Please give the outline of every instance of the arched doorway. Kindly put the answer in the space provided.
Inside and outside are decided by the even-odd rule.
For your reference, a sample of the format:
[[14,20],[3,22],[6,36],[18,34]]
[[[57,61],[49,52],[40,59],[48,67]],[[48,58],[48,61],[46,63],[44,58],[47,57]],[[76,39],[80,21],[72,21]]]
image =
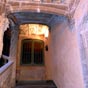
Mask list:
[[19,30],[20,30],[19,33],[18,45],[17,56],[17,71],[16,76],[17,74],[17,80],[20,81],[40,80],[46,80],[46,73],[45,60],[46,56],[45,58],[45,48],[44,50],[45,44],[45,37],[47,37],[48,31],[48,26],[41,24],[22,24],[24,25],[20,25]]

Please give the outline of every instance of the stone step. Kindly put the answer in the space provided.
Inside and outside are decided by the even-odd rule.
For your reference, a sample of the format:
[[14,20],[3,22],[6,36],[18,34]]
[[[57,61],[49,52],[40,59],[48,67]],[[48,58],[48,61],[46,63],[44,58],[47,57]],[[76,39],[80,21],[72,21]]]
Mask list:
[[55,86],[43,85],[25,85],[21,86],[17,86],[16,88],[57,88]]
[[16,88],[57,88],[53,81],[29,81],[31,82],[27,81],[29,82],[18,82]]

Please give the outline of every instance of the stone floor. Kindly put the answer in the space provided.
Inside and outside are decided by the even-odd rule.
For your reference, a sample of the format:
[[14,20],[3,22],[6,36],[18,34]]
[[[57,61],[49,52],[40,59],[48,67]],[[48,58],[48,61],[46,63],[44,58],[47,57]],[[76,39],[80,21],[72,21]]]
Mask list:
[[54,81],[33,81],[31,82],[18,82],[16,86],[16,88],[57,88],[53,82]]

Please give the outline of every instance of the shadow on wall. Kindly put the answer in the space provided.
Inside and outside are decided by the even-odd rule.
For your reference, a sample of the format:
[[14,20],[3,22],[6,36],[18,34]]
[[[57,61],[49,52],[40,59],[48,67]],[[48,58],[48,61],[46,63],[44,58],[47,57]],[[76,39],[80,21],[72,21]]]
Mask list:
[[0,59],[0,66],[1,68],[4,64],[8,63],[8,60],[3,58],[2,56]]

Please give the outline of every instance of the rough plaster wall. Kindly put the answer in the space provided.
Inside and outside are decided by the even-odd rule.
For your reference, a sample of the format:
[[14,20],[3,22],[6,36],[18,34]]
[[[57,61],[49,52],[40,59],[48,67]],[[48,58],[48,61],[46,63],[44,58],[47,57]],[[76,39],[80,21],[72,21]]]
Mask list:
[[80,48],[81,60],[83,72],[84,80],[85,88],[88,88],[88,16],[85,15],[83,22],[80,26],[80,30],[78,30],[79,44],[80,47],[78,48]]
[[80,60],[80,58],[78,46],[77,40],[76,31],[71,32],[67,26],[67,25],[63,23],[64,24],[58,25],[58,24],[54,26],[54,27],[51,32],[51,36],[50,47],[53,47],[51,48],[50,49],[50,57],[51,61],[49,62],[53,65],[51,67],[52,77],[56,84],[58,88],[84,88],[83,82],[82,71]]
[[80,0],[80,2],[75,12],[74,17],[75,22],[75,26],[78,31],[78,37],[79,39],[78,40],[79,42],[80,54],[82,66],[82,69],[84,78],[84,82],[85,88],[88,88],[88,62],[87,64],[88,60],[87,61],[88,56],[87,49],[85,39],[88,39],[86,38],[87,37],[83,38],[86,32],[84,34],[81,32],[86,31],[88,30],[88,23],[85,22],[88,22],[87,19],[88,19],[87,15],[88,11],[88,0]]
[[79,34],[78,37],[79,35],[79,42],[80,40],[79,44],[80,52],[82,67],[83,72],[84,82],[85,88],[88,88],[88,59],[87,61],[88,55],[88,48],[87,50],[88,47],[85,48],[84,45],[85,45],[82,37],[83,37],[83,36]]
[[45,60],[46,72],[46,76],[47,80],[52,80],[52,63],[51,59],[52,61],[51,57],[52,57],[51,53],[52,47],[50,45],[51,36],[51,32],[50,31],[48,39],[46,39],[45,44],[45,46],[48,45],[48,51],[45,50]]
[[78,30],[80,28],[78,28],[81,23],[83,20],[83,18],[87,12],[88,6],[88,0],[80,0],[80,2],[76,9],[75,13],[74,14],[73,18],[75,21],[75,25]]

